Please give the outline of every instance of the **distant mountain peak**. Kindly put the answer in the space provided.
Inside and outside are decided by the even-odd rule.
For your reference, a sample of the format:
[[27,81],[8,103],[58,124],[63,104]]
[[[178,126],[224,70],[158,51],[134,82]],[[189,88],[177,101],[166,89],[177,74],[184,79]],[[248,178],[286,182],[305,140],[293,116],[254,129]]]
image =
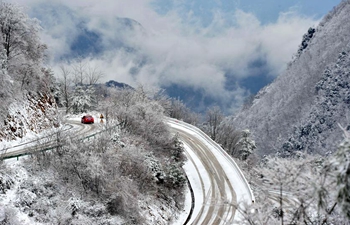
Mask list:
[[134,29],[138,27],[139,28],[140,28],[144,29],[142,25],[137,21],[133,19],[125,17],[117,17],[117,20],[120,24],[126,26],[124,27],[132,28]]
[[133,89],[130,85],[123,83],[118,82],[113,80],[111,80],[105,83],[106,88],[107,87],[120,88],[130,89]]

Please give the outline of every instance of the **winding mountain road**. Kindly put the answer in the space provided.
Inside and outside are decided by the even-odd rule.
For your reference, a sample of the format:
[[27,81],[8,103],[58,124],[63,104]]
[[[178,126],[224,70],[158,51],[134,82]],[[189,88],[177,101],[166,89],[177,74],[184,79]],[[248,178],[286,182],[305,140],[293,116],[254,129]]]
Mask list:
[[[191,224],[195,225],[200,224],[210,225],[239,224],[241,217],[237,207],[243,208],[242,203],[250,204],[254,201],[254,197],[248,183],[240,170],[231,157],[216,143],[200,130],[196,127],[180,121],[168,118],[166,121],[173,133],[178,133],[180,138],[184,145],[186,155],[188,159],[187,167],[185,169],[191,185],[193,189],[194,203],[191,215],[186,224]],[[16,157],[45,149],[57,145],[55,138],[58,133],[54,133],[46,136],[39,139],[8,148],[0,154],[4,158]],[[82,124],[77,120],[66,120],[65,122],[69,127],[62,130],[60,138],[64,138],[71,135],[77,138],[91,135],[99,130],[101,124]]]
[[80,121],[67,119],[65,122],[65,127],[62,128],[60,133],[56,131],[54,132],[33,140],[3,149],[0,152],[0,157],[3,159],[13,158],[41,151],[41,150],[52,147],[57,145],[57,138],[63,139],[68,136],[71,136],[75,138],[79,138],[87,136],[97,132],[99,128],[99,124],[82,124]]
[[193,126],[178,120],[168,119],[168,124],[174,133],[178,133],[180,138],[184,145],[188,159],[192,165],[191,171],[186,171],[190,181],[191,185],[194,189],[195,202],[193,212],[188,224],[211,224],[215,225],[226,224],[238,224],[241,218],[241,214],[236,209],[237,205],[242,208],[242,203],[250,204],[254,201],[254,197],[248,184],[242,173],[231,157],[216,143],[205,134],[197,128]]

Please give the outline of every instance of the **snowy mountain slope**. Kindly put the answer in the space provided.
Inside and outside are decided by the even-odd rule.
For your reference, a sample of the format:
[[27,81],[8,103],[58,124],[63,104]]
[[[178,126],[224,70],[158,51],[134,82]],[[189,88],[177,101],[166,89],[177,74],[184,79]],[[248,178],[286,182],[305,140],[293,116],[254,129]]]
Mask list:
[[23,138],[28,132],[39,133],[46,129],[59,126],[57,116],[57,108],[56,103],[53,97],[45,94],[40,96],[34,96],[29,94],[23,99],[14,99],[9,106],[8,113],[3,125],[0,125],[0,141],[7,140],[14,140],[17,138]]
[[[0,223],[2,223],[1,214],[5,209],[5,220],[10,217],[11,213],[22,213],[39,223],[46,224],[152,224],[168,224],[177,220],[182,212],[186,181],[181,168],[185,159],[182,153],[182,146],[178,139],[167,131],[167,127],[163,122],[163,109],[159,104],[147,97],[143,90],[117,89],[111,87],[110,99],[102,104],[109,105],[108,122],[91,125],[83,125],[88,131],[95,126],[101,127],[105,124],[108,131],[82,141],[74,138],[81,131],[73,129],[63,133],[59,130],[52,138],[61,144],[53,151],[49,151],[44,154],[34,154],[19,166],[28,171],[31,176],[23,181],[13,178],[14,184],[9,189],[15,191],[11,202],[7,201],[11,196],[0,193]],[[0,164],[0,183],[7,180],[1,178],[17,169],[15,168],[2,169]],[[76,124],[76,120],[67,119],[72,127]],[[30,201],[27,205],[27,196]],[[90,111],[89,114],[96,115]]]
[[37,20],[29,18],[24,12],[21,6],[0,1],[0,102],[0,141],[21,138],[31,131],[37,133],[46,128],[51,128],[54,124],[57,126],[56,104],[55,100],[52,96],[54,78],[51,70],[45,67],[46,53],[47,46],[41,42],[39,32],[41,28]]
[[[278,77],[274,82],[260,91],[250,107],[240,112],[235,118],[235,123],[239,128],[250,128],[258,146],[258,154],[262,155],[274,153],[279,150],[284,155],[296,150],[302,150],[324,154],[329,151],[334,151],[334,144],[338,144],[342,139],[341,131],[337,126],[337,122],[346,127],[350,124],[345,115],[350,112],[350,105],[347,99],[349,95],[348,88],[349,79],[348,60],[350,36],[350,0],[342,2],[327,15],[312,34],[305,35],[303,40],[308,39],[306,43],[302,44],[296,57],[290,64],[285,72]],[[322,124],[322,129],[317,125]],[[330,87],[334,86],[334,90]]]
[[[175,202],[173,198],[165,194],[164,190],[160,192],[153,190],[155,197],[147,191],[142,194],[135,190],[136,187],[132,184],[132,180],[137,180],[118,175],[119,181],[109,178],[116,190],[106,195],[109,198],[115,198],[119,196],[118,202],[123,201],[112,206],[101,199],[104,194],[102,194],[96,199],[85,191],[79,193],[80,185],[76,183],[68,185],[66,181],[61,182],[56,171],[45,167],[37,161],[40,156],[36,155],[32,155],[32,157],[22,157],[18,160],[14,159],[7,160],[0,164],[0,224],[58,224],[62,223],[71,224],[128,224],[128,218],[119,215],[123,213],[131,216],[139,214],[146,219],[143,221],[135,222],[132,224],[168,224],[175,221],[182,212],[182,218],[186,219],[186,215],[180,209],[181,202]],[[126,137],[121,133],[114,133],[113,146],[118,147],[129,148],[137,138],[133,137]],[[106,133],[102,134],[78,143],[84,144],[85,148],[79,147],[72,152],[75,156],[79,150],[90,148],[98,140],[111,144],[112,143],[103,137]],[[100,161],[93,156],[93,161],[87,163],[95,168],[100,163],[106,164],[109,159],[108,154],[104,154],[104,161]],[[127,196],[119,197],[122,192],[133,192],[132,203],[125,203],[121,198],[131,198],[131,196]],[[72,130],[68,132],[63,136],[74,137],[82,131]],[[57,155],[50,151],[45,153],[50,159],[54,160]],[[71,125],[75,125],[76,118],[70,116],[67,120]],[[109,165],[107,168],[114,167],[114,171],[116,166],[126,159],[113,162],[113,166]],[[139,163],[140,167],[147,166],[148,163],[159,161],[144,161]],[[138,154],[138,158],[141,152],[131,153],[133,149],[129,149],[124,152],[127,154]],[[130,211],[125,212],[123,207],[134,207],[132,212]],[[81,173],[91,173],[88,168],[82,168]],[[93,127],[89,124],[83,126],[88,129]],[[118,212],[110,211],[114,206]],[[67,158],[73,158],[66,151]],[[104,187],[102,192],[108,191]],[[146,184],[141,188],[146,189]],[[82,155],[90,155],[85,152]],[[72,215],[71,210],[76,211]],[[117,153],[113,151],[114,157]],[[79,156],[76,158],[80,159],[83,157]],[[127,204],[122,206],[117,204]],[[102,176],[107,177],[106,173]],[[98,155],[102,155],[99,151]],[[125,182],[127,185],[123,186]]]

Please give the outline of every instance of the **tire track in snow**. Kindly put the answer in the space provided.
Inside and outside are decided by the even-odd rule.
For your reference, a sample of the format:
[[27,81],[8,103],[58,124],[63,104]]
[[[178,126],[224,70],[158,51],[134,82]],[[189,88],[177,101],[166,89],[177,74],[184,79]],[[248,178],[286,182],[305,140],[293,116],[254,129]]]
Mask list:
[[[202,181],[206,180],[205,175],[199,171],[197,166],[197,172],[201,180],[201,185],[203,199],[199,203],[196,198],[196,213],[193,214],[191,224],[232,224],[234,219],[235,210],[232,204],[226,204],[229,203],[235,203],[236,199],[236,195],[232,185],[220,163],[214,154],[210,150],[206,143],[202,143],[202,141],[186,132],[173,126],[169,123],[173,130],[179,134],[181,139],[185,145],[189,145],[190,149],[188,150],[186,155],[190,155],[189,151],[193,151],[195,155],[200,161],[200,162],[205,169],[209,177],[209,186]],[[192,163],[199,164],[191,158]],[[199,206],[201,210],[197,210]]]

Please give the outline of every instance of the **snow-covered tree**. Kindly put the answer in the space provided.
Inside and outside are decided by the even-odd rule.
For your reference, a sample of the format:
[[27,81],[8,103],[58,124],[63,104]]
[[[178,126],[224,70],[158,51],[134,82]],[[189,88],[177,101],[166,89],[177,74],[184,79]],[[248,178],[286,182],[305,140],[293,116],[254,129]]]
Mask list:
[[145,156],[146,160],[145,161],[149,170],[149,171],[152,175],[153,178],[155,182],[164,182],[165,177],[165,173],[162,168],[162,166],[158,159],[155,158],[152,152]]
[[181,163],[180,165],[177,163],[173,163],[167,166],[167,175],[166,179],[168,180],[168,185],[174,186],[177,187],[181,187],[185,184],[187,180],[183,170],[181,167]]
[[[46,46],[41,42],[39,34],[40,28],[38,21],[30,18],[24,12],[23,8],[15,4],[0,1],[0,104],[0,121],[4,121],[0,126],[0,139],[13,139],[17,137],[21,137],[25,134],[27,127],[36,133],[54,124],[49,121],[55,120],[55,112],[54,108],[56,105],[52,95],[54,79],[52,71],[44,67],[45,52]],[[24,110],[25,107],[30,105],[30,109]]]
[[97,87],[95,86],[100,79],[103,75],[103,72],[89,62],[89,58],[84,59],[82,58],[77,58],[79,59],[68,65],[61,64],[60,69],[60,76],[58,80],[58,94],[57,98],[60,104],[65,107],[67,113],[71,108],[75,112],[85,111],[92,108],[97,106],[98,100],[101,100],[101,92],[105,91],[103,87]]
[[213,106],[208,109],[206,113],[207,119],[206,123],[207,121],[208,130],[210,137],[214,140],[216,140],[216,138],[219,126],[223,119],[223,115],[219,107],[217,106]]
[[[177,136],[173,136],[169,131],[163,121],[164,110],[160,104],[151,97],[146,90],[119,90],[113,88],[102,107],[109,107],[109,118],[111,126],[110,132],[105,132],[87,140],[76,140],[68,135],[63,139],[61,134],[49,135],[47,141],[59,144],[54,150],[34,155],[24,163],[31,175],[25,178],[17,192],[19,196],[15,203],[18,203],[17,211],[28,214],[37,222],[57,224],[101,224],[154,224],[154,221],[149,222],[148,214],[160,205],[165,208],[170,208],[172,212],[180,210],[183,203],[182,190],[186,181],[182,167],[184,160],[183,147]],[[5,212],[7,217],[13,214]],[[169,224],[168,220],[161,224]],[[84,87],[79,91],[83,94]],[[150,203],[150,207],[144,207]],[[0,177],[2,181],[7,180]]]
[[87,78],[87,84],[89,85],[93,85],[97,84],[100,79],[104,76],[103,72],[96,66],[89,65],[87,69],[87,74],[86,72]]
[[35,92],[40,87],[40,83],[42,62],[44,58],[44,52],[47,47],[41,43],[39,35],[40,26],[37,20],[29,18],[28,16],[21,7],[15,4],[7,3],[1,0],[0,5],[0,30],[2,49],[5,50],[9,75],[19,82],[22,90],[26,90]]
[[346,115],[349,111],[350,99],[349,73],[350,51],[348,30],[350,30],[350,0],[344,0],[329,13],[325,16],[316,28],[308,30],[301,45],[301,53],[288,67],[285,71],[281,74],[269,85],[259,91],[250,107],[240,112],[235,115],[235,125],[237,129],[250,129],[257,144],[257,153],[261,156],[268,154],[275,154],[277,150],[284,147],[290,152],[299,150],[322,154],[329,154],[329,150],[334,152],[342,140],[342,132],[336,124],[346,124]]
[[[257,198],[255,204],[251,208],[241,209],[244,211],[245,219],[241,224],[318,224],[349,224],[350,220],[350,202],[349,198],[350,182],[350,136],[349,132],[344,129],[345,139],[339,147],[337,152],[333,155],[326,157],[314,155],[310,155],[300,152],[292,157],[285,158],[275,157],[265,157],[260,164],[251,170],[247,171],[247,177]],[[242,164],[242,168],[245,169],[245,165]]]
[[350,133],[346,133],[347,135],[346,139],[344,141],[340,146],[336,154],[335,158],[333,162],[336,169],[337,181],[337,189],[338,194],[337,196],[338,202],[347,218],[350,219]]
[[225,117],[221,123],[219,125],[215,141],[222,145],[225,150],[231,155],[235,157],[238,157],[238,153],[236,148],[237,146],[237,142],[240,140],[241,136],[240,132],[237,130],[233,124],[231,115],[230,117]]
[[1,51],[0,52],[0,100],[2,104],[0,104],[0,120],[3,121],[3,116],[7,115],[6,111],[10,101],[10,97],[13,95],[13,87],[10,76],[8,75],[7,66],[7,59],[5,50]]
[[81,85],[85,84],[90,85],[95,85],[103,76],[103,71],[99,70],[97,66],[93,65],[89,62],[90,58],[83,58],[79,57],[76,61],[71,64],[72,69],[72,73],[74,78],[73,80],[75,85]]
[[187,110],[186,107],[182,101],[176,99],[172,99],[171,106],[169,112],[169,116],[172,118],[179,119],[183,119],[185,116]]
[[80,85],[79,85],[75,87],[73,94],[70,100],[71,104],[71,108],[73,112],[73,113],[77,113],[86,112],[93,107],[96,103],[94,94],[95,90],[93,86],[87,86],[87,87]]
[[3,51],[0,51],[0,75],[2,79],[6,76],[4,75],[7,75],[7,60],[6,51],[4,48]]
[[200,121],[200,115],[196,113],[191,111],[181,100],[177,99],[171,98],[169,103],[165,109],[166,111],[166,113],[169,117],[177,119],[182,120],[193,125],[198,125]]
[[40,44],[39,37],[38,33],[39,29],[38,21],[30,18],[25,14],[20,6],[2,1],[0,3],[0,27],[2,39],[2,43],[4,50],[5,48],[7,58],[9,61],[13,60],[17,57],[23,56],[31,61],[35,61],[39,60],[43,57],[42,55],[43,51],[38,51],[38,49],[45,47]]
[[217,125],[216,132],[215,137],[216,135],[215,141],[222,145],[223,148],[232,156],[238,158],[242,160],[247,160],[248,156],[252,154],[256,148],[255,142],[256,141],[252,140],[250,131],[247,129],[241,131],[237,130],[234,125],[232,115],[227,117],[223,118],[219,125]]
[[256,148],[255,142],[250,138],[250,131],[246,129],[246,130],[241,131],[241,137],[239,141],[238,141],[236,145],[237,151],[241,160],[245,160],[249,157],[248,156],[252,154]]
[[71,75],[71,70],[67,67],[63,65],[61,65],[60,68],[60,78],[58,78],[58,89],[59,93],[57,94],[58,102],[63,106],[66,108],[66,113],[68,113],[69,109],[71,104],[70,101],[72,94],[72,87],[73,81]]
[[314,35],[316,31],[316,29],[311,27],[309,28],[307,33],[303,35],[303,37],[301,45],[300,45],[297,53],[297,57],[300,56],[301,53],[308,47],[309,43],[314,36]]
[[8,168],[2,162],[0,165],[1,172],[0,170],[0,193],[2,194],[6,194],[7,191],[10,190],[14,183],[14,179],[13,181],[12,176],[13,176]]
[[327,159],[320,156],[314,156],[301,153],[294,158],[267,157],[259,164],[248,172],[247,177],[256,196],[256,200],[254,204],[244,209],[239,207],[242,211],[245,218],[240,224],[269,224],[273,225],[284,224],[314,224],[318,225],[325,224],[348,224],[349,220],[344,217],[338,204],[336,191],[337,187],[334,171]]

